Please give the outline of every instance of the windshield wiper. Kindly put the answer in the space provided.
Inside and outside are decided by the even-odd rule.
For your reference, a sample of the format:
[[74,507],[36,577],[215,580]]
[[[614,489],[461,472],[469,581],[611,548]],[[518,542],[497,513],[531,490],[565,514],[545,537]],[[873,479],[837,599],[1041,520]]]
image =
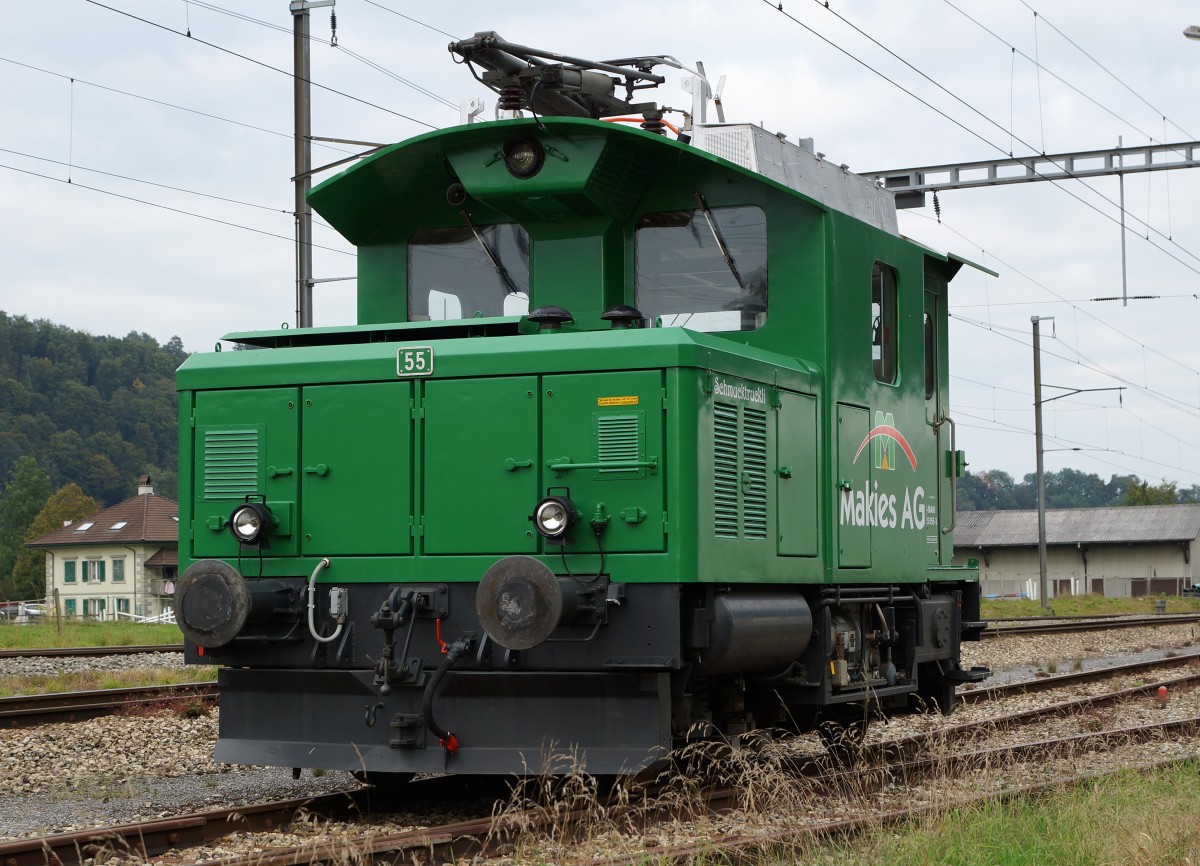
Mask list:
[[712,217],[710,208],[701,192],[696,192],[694,196],[697,203],[702,212],[715,241],[730,271],[734,277],[740,289],[745,293],[746,287],[718,227]]
[[506,286],[509,294],[516,295],[521,294],[501,262],[498,256],[486,241],[482,234],[473,223],[469,211],[463,210],[461,215],[480,245],[488,259]]

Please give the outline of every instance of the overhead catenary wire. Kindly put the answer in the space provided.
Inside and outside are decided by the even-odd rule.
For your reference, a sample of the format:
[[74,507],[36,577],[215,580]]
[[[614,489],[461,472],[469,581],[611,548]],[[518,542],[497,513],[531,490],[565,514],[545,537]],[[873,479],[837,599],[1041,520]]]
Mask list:
[[399,12],[373,0],[362,0],[367,4],[388,12],[433,31],[457,41],[459,37],[403,13]]
[[78,165],[68,161],[63,161],[0,147],[0,152],[21,157],[68,167],[71,172],[77,170],[156,187],[182,193],[208,198],[242,206],[279,213],[292,214],[291,209],[258,204],[214,194],[134,177],[104,170]]
[[[226,117],[202,111],[155,98],[86,80],[6,57],[0,56],[0,61],[64,80],[172,109],[278,137],[293,139],[294,133],[274,130]],[[354,151],[325,144],[314,142],[316,146],[351,155]]]
[[[87,185],[76,181],[72,181],[9,165],[0,164],[0,168],[19,173],[99,193],[132,202],[219,224],[246,231],[284,240],[294,244],[296,240],[294,236],[283,235],[182,209]],[[313,243],[311,247],[357,258],[357,253]]]
[[[292,78],[296,77],[293,73],[209,41],[192,36],[168,26],[100,2],[96,0],[84,0],[86,3],[201,44],[261,67]],[[309,85],[430,129],[437,129],[435,125],[370,101],[309,79],[305,82]]]
[[[1058,302],[1067,304],[1077,311],[1113,332],[1129,340],[1142,348],[1176,365],[1190,373],[1200,375],[1200,370],[1148,345],[1142,341],[1098,317],[1085,308],[1077,306],[1078,302],[1064,297],[1043,283],[1029,275],[1012,263],[991,252],[991,257],[1001,266],[1025,279],[1034,285],[1056,298]],[[951,225],[942,221],[941,225],[976,248],[982,249],[978,243]],[[1200,295],[1193,293],[1158,296],[1162,298],[1194,298],[1200,300]],[[908,212],[913,217],[932,221],[932,218],[915,212]],[[989,302],[989,306],[1005,306],[1005,302]],[[1027,303],[1054,303],[1052,302],[1023,302]]]
[[[423,95],[435,100],[450,108],[457,110],[456,103],[428,89],[347,48],[339,42],[331,46],[352,58]],[[201,0],[191,0],[197,6],[251,23],[292,35],[292,29]],[[310,34],[307,38],[312,42],[324,41],[320,37]]]
[[[773,3],[769,0],[760,0],[765,4],[849,58],[977,139],[1002,153],[1010,152],[939,108],[794,16],[784,10],[782,3]],[[966,108],[1003,132],[1015,134],[924,72],[871,35],[819,0],[812,0],[849,27]],[[1058,180],[1044,176],[1031,164],[1028,170],[1033,174],[1042,177],[1054,186],[1114,224],[1121,225],[1121,221],[1095,204],[1086,200]],[[1073,177],[1080,185],[1152,232],[1166,238],[1164,234],[1124,208],[1081,178]],[[1189,264],[1151,241],[1147,234],[1143,239],[1182,266],[1200,276],[1200,269]],[[1168,237],[1168,242],[1200,263],[1200,254],[1192,252]],[[1032,144],[1016,135],[1016,140],[1031,151],[1038,152]],[[1055,166],[1069,177],[1074,175],[1064,166]]]

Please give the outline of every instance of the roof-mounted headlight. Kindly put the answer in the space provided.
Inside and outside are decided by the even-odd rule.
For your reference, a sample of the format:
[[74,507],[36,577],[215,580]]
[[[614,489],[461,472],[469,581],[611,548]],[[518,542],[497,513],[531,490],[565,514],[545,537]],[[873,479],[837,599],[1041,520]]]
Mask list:
[[269,509],[263,502],[248,502],[236,507],[229,518],[229,528],[232,535],[243,547],[261,548],[268,546],[268,534],[274,524],[274,520]]
[[523,179],[529,178],[537,174],[543,166],[545,158],[545,151],[538,139],[522,137],[508,140],[505,144],[503,150],[505,164],[509,172],[516,178]]

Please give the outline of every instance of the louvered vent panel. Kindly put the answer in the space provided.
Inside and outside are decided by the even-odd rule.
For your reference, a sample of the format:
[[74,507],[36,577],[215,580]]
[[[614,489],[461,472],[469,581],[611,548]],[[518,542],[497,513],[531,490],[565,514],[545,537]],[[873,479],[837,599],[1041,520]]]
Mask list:
[[739,452],[738,429],[738,411],[737,406],[714,402],[714,429],[713,433],[714,449],[713,461],[714,473],[714,503],[715,533],[717,537],[738,538],[739,523],[738,516],[738,456]]
[[205,500],[222,499],[240,499],[257,492],[259,455],[259,432],[253,429],[243,430],[206,430],[204,437],[204,496]]
[[[639,415],[602,415],[597,418],[598,463],[627,463],[639,461],[640,420]],[[608,469],[602,468],[599,471],[601,475],[631,470],[619,468]]]
[[767,413],[762,410],[746,408],[743,413],[743,472],[749,479],[749,485],[743,487],[743,537],[751,539],[765,539],[767,535],[767,489],[766,485],[767,463]]

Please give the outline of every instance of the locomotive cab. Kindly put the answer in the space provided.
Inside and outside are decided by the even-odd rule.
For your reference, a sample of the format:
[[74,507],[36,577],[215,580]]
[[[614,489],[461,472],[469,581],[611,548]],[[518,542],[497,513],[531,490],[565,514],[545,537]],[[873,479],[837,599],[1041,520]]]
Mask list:
[[898,236],[890,193],[754,126],[694,123],[690,143],[647,130],[598,120],[615,108],[598,84],[534,87],[494,34],[481,34],[454,49],[495,71],[499,88],[565,99],[588,114],[510,119],[431,132],[378,152],[311,191],[312,206],[358,248],[358,326],[231,334],[226,339],[259,350],[193,355],[181,369],[181,555],[186,561],[175,604],[191,661],[221,664],[221,761],[383,772],[524,773],[580,762],[590,773],[632,772],[656,762],[687,739],[860,719],[866,710],[953,709],[955,685],[987,675],[960,667],[960,644],[980,632],[977,573],[950,565],[954,476],[963,464],[948,415],[946,288],[962,261],[937,255]]

